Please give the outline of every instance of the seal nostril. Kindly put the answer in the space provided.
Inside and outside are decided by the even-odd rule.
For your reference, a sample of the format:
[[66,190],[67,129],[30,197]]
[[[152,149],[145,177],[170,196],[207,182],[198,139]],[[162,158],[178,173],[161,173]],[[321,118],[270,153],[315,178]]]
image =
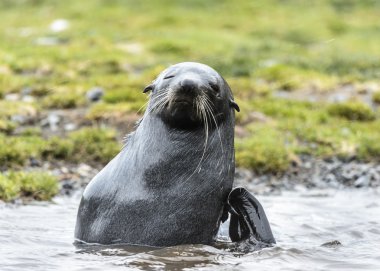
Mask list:
[[189,79],[183,79],[185,80],[181,81],[180,85],[182,90],[187,91],[191,91],[195,89],[196,87],[196,86],[195,82]]

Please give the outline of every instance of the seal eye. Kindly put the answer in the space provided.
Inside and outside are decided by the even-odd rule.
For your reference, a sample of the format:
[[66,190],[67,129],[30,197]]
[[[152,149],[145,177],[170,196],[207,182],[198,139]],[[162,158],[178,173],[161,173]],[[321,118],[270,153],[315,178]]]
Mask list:
[[175,75],[167,75],[162,79],[169,79],[175,77]]
[[213,83],[209,83],[210,86],[213,90],[214,91],[217,93],[219,93],[220,90],[218,85]]

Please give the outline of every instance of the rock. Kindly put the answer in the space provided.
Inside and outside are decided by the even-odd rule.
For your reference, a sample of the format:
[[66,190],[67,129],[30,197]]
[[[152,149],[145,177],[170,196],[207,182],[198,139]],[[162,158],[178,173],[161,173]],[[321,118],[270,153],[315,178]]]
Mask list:
[[354,180],[352,179],[357,179],[359,176],[359,172],[353,168],[349,167],[344,167],[342,171],[342,172],[341,176],[347,181]]
[[81,163],[77,169],[77,174],[78,174],[83,177],[89,177],[87,176],[91,175],[91,171],[94,170],[89,165],[82,163]]
[[21,94],[22,96],[31,95],[33,91],[34,90],[30,87],[23,87],[21,90]]
[[29,163],[31,167],[39,167],[41,166],[41,162],[33,157],[32,156],[29,160]]
[[31,103],[35,101],[34,97],[30,95],[26,95],[22,97],[22,101],[24,102]]
[[370,179],[369,176],[365,175],[363,175],[354,182],[354,186],[357,187],[367,187],[369,184]]
[[69,173],[69,169],[66,167],[61,167],[60,170],[61,173],[64,174],[68,174]]
[[20,124],[24,124],[28,122],[28,121],[27,117],[26,117],[22,115],[12,115],[11,117],[11,121],[16,122]]
[[94,102],[99,101],[102,97],[104,94],[104,89],[100,87],[94,87],[87,91],[86,96],[89,101]]
[[67,20],[63,19],[55,19],[50,25],[50,30],[54,32],[61,32],[67,30],[69,27],[69,22]]
[[321,246],[330,248],[334,248],[337,247],[342,246],[341,242],[337,240],[332,240],[334,241],[330,241],[323,244]]
[[73,123],[68,123],[64,125],[64,130],[67,131],[72,131],[76,129],[77,129],[77,125]]
[[329,173],[328,175],[327,173],[327,177],[326,175],[323,180],[328,183],[337,183],[337,180],[334,174]]
[[4,98],[4,100],[11,101],[16,101],[20,100],[20,95],[16,93],[9,93],[11,94],[6,94]]
[[70,195],[76,190],[80,188],[80,187],[79,183],[71,179],[64,179],[60,181],[61,190],[60,188],[60,194],[66,195]]
[[58,45],[60,43],[58,38],[54,37],[40,37],[35,40],[35,44],[45,46],[51,46]]
[[61,119],[61,118],[58,114],[54,113],[50,113],[46,119],[41,120],[41,126],[49,126],[52,131],[57,131],[58,129],[58,125]]

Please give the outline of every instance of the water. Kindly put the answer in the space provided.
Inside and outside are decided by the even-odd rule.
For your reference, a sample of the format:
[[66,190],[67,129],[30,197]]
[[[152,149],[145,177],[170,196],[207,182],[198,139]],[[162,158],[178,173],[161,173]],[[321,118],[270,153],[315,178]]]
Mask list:
[[[34,203],[33,205],[21,206],[0,205],[0,270],[140,270],[303,270],[380,270],[380,189],[375,190],[362,190],[285,192],[281,195],[263,196],[258,197],[264,206],[277,242],[276,246],[245,254],[230,249],[228,245],[220,243],[215,247],[199,245],[187,245],[160,249],[122,246],[97,246],[77,247],[73,246],[73,233],[79,196],[55,198],[54,203]],[[334,241],[339,241],[341,245]]]

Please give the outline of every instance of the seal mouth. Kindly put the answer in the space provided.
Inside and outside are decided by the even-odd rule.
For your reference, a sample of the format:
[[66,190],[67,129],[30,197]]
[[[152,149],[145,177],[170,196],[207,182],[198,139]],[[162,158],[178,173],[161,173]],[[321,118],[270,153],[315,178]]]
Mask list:
[[172,107],[174,105],[179,105],[192,106],[194,101],[193,100],[193,99],[181,97],[182,98],[177,98],[170,101],[169,106],[170,107]]
[[186,104],[191,104],[194,102],[192,100],[182,99],[176,99],[178,100],[174,100],[173,103]]

